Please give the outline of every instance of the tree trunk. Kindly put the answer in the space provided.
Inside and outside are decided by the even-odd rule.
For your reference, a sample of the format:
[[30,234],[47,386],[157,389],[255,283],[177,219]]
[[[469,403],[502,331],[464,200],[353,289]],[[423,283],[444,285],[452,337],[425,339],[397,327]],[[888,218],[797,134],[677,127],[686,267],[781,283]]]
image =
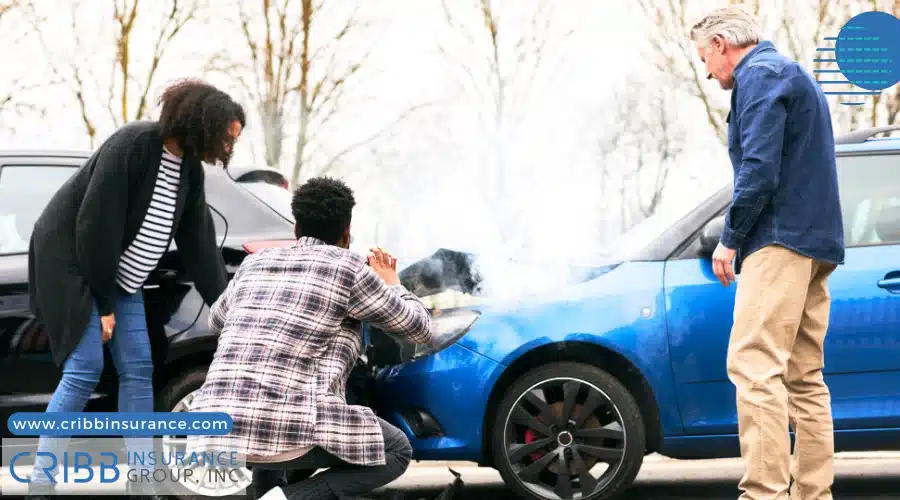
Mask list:
[[271,100],[267,100],[260,103],[259,108],[265,147],[265,159],[267,166],[278,169],[280,169],[280,160],[282,156],[283,136],[283,111],[276,101]]

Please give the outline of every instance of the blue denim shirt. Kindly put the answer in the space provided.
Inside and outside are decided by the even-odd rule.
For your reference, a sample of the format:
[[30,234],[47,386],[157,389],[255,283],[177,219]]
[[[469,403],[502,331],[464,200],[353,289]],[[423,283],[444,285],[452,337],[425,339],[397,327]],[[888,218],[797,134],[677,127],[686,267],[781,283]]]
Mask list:
[[835,148],[829,105],[818,83],[800,65],[779,53],[771,42],[764,41],[751,50],[738,64],[734,72],[735,85],[731,97],[731,111],[728,118],[728,149],[734,172],[733,201],[726,215],[721,241],[723,245],[737,251],[736,272],[744,258],[760,248],[773,244],[784,246],[814,259],[839,264],[844,262],[843,224],[838,189]]

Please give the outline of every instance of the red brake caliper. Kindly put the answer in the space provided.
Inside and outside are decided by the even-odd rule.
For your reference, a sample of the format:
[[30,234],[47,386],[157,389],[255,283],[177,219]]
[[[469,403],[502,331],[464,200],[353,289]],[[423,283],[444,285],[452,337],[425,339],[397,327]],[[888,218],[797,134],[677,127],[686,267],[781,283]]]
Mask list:
[[[536,432],[531,429],[527,429],[525,432],[524,437],[525,444],[529,444],[541,438]],[[536,451],[529,455],[532,461],[536,461],[543,457],[546,452]]]

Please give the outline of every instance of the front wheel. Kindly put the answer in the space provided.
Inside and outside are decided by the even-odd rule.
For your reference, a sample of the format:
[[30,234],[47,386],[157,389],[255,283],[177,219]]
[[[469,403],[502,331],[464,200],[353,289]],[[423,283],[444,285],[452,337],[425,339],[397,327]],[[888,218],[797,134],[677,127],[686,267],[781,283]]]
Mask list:
[[[188,457],[192,454],[186,450],[187,436],[162,436],[162,455],[168,458],[168,467],[170,475],[179,480],[179,494],[175,495],[178,500],[186,500],[201,496],[219,496],[231,494],[238,494],[251,486],[252,474],[248,467],[242,467],[229,471],[224,475],[211,473],[209,469],[202,467],[189,475],[185,473],[186,464],[170,459],[179,455]],[[157,410],[165,412],[191,412],[194,398],[206,379],[207,368],[199,367],[181,375],[167,385],[157,398]]]
[[620,382],[608,373],[594,366],[579,363],[559,362],[536,368],[519,379],[508,389],[499,406],[491,437],[494,462],[506,484],[522,498],[538,500],[573,499],[592,500],[610,500],[618,497],[632,484],[642,464],[646,446],[646,439],[640,410],[634,398]]

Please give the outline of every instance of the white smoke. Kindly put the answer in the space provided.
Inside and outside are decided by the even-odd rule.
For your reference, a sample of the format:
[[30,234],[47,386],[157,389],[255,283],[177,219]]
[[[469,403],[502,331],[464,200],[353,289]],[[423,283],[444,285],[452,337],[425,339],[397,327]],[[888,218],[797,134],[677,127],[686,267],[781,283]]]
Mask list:
[[482,293],[493,298],[513,298],[542,293],[571,281],[570,268],[574,265],[587,265],[602,261],[601,251],[608,243],[612,219],[603,208],[603,182],[594,160],[572,135],[555,134],[551,123],[544,122],[540,130],[525,131],[501,151],[485,147],[484,141],[462,142],[452,153],[432,161],[416,175],[406,175],[395,185],[398,194],[376,200],[395,214],[391,219],[381,217],[378,223],[378,242],[402,258],[401,265],[408,265],[440,248],[447,248],[477,255],[476,268],[482,279]]

